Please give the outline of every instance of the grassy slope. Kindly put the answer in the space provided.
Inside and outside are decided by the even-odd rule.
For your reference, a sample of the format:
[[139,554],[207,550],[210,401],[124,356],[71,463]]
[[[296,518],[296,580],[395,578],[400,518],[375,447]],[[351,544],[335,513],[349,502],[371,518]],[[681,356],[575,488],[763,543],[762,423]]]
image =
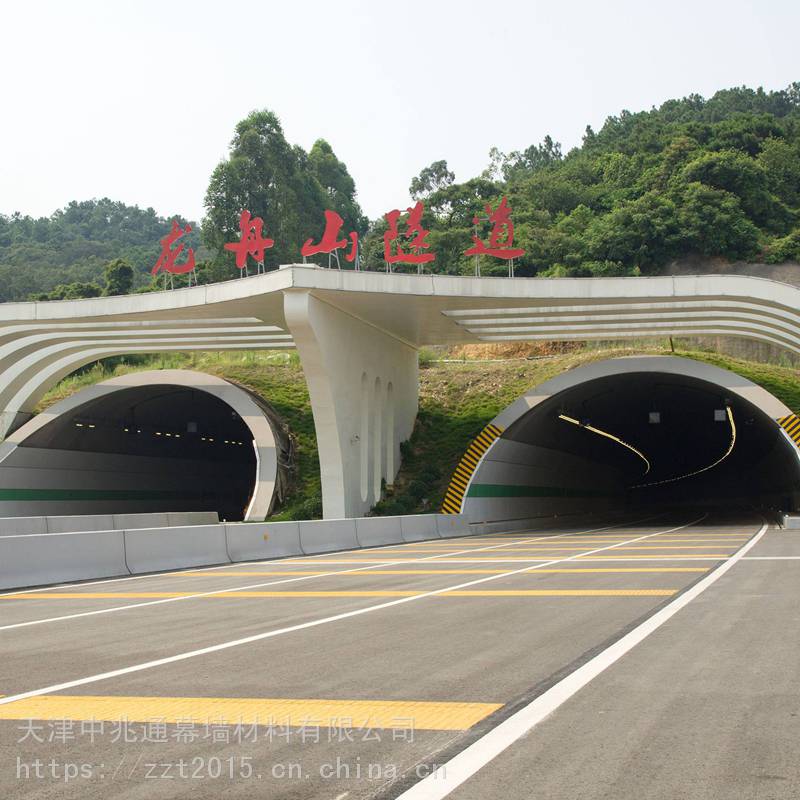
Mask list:
[[[403,462],[394,487],[374,511],[383,514],[438,510],[452,471],[471,440],[495,415],[531,387],[567,370],[595,360],[638,353],[669,354],[668,349],[584,349],[572,353],[530,360],[483,362],[432,362],[420,370],[420,411],[412,440],[403,446]],[[278,353],[209,354],[181,355],[137,359],[134,364],[115,360],[63,381],[42,400],[41,408],[105,377],[143,369],[174,368],[197,369],[232,380],[260,394],[286,419],[297,444],[297,473],[286,505],[277,519],[310,518],[321,515],[319,464],[313,422],[306,385],[296,356]],[[800,370],[750,362],[710,353],[676,351],[676,355],[690,357],[731,370],[765,387],[794,411],[800,412]]]

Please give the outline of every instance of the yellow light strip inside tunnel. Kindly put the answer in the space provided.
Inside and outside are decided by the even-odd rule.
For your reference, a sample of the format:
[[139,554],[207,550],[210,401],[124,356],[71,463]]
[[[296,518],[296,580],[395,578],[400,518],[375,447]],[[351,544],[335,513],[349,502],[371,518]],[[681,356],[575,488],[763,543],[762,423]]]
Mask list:
[[731,437],[729,445],[727,449],[723,455],[711,464],[698,470],[682,475],[654,482],[635,485],[630,488],[642,488],[669,483],[698,475],[715,467],[727,459],[735,447],[737,435],[737,430],[730,406],[726,406],[727,415],[731,430]]
[[559,414],[559,419],[568,422],[591,432],[609,439],[621,445],[634,453],[645,462],[646,468],[643,476],[649,473],[651,466],[649,461],[641,451],[614,435],[608,432],[587,424],[583,424],[578,420],[563,414]]

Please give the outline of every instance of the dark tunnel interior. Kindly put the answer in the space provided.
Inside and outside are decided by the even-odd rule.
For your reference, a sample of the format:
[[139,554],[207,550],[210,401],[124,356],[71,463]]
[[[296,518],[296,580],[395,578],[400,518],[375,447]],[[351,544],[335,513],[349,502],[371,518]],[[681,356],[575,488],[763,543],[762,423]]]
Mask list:
[[72,412],[57,418],[26,439],[22,447],[73,452],[76,466],[84,463],[95,472],[98,464],[107,463],[107,485],[115,488],[122,500],[127,492],[138,499],[137,511],[180,511],[217,510],[221,519],[241,520],[254,489],[256,462],[252,433],[233,408],[212,394],[188,387],[172,385],[151,385],[120,389],[84,404]]
[[505,433],[505,438],[580,456],[596,464],[598,483],[611,488],[615,504],[626,508],[686,506],[701,507],[728,507],[793,510],[800,481],[800,462],[797,451],[772,418],[739,395],[714,384],[686,376],[649,372],[624,374],[590,380],[547,399],[511,426]]

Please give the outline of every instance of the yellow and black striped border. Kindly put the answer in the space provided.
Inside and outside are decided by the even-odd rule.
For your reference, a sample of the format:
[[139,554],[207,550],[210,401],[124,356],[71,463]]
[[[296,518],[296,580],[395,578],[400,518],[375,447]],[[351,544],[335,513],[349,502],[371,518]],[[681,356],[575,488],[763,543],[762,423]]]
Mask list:
[[783,428],[799,449],[800,447],[800,417],[794,414],[793,414],[777,419],[778,424]]
[[493,424],[489,424],[480,432],[470,444],[455,470],[442,503],[442,514],[458,514],[461,510],[465,493],[471,478],[481,458],[498,437],[502,434],[503,430]]

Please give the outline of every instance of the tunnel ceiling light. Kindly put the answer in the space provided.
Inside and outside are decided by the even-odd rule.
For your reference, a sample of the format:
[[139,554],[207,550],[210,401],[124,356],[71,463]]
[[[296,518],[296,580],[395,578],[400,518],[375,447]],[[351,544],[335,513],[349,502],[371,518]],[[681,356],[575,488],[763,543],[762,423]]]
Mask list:
[[643,453],[618,437],[608,432],[595,427],[563,414],[559,414],[559,419],[603,437],[609,439],[626,448],[638,456],[645,464],[645,469],[643,476],[649,473],[651,466],[649,461]]
[[689,473],[666,479],[659,481],[636,485],[630,488],[642,488],[674,482],[698,475],[714,468],[727,459],[732,452],[735,446],[737,437],[737,429],[731,408],[729,406],[724,409],[726,417],[730,424],[731,436],[729,445],[724,454],[714,462],[707,466]]

